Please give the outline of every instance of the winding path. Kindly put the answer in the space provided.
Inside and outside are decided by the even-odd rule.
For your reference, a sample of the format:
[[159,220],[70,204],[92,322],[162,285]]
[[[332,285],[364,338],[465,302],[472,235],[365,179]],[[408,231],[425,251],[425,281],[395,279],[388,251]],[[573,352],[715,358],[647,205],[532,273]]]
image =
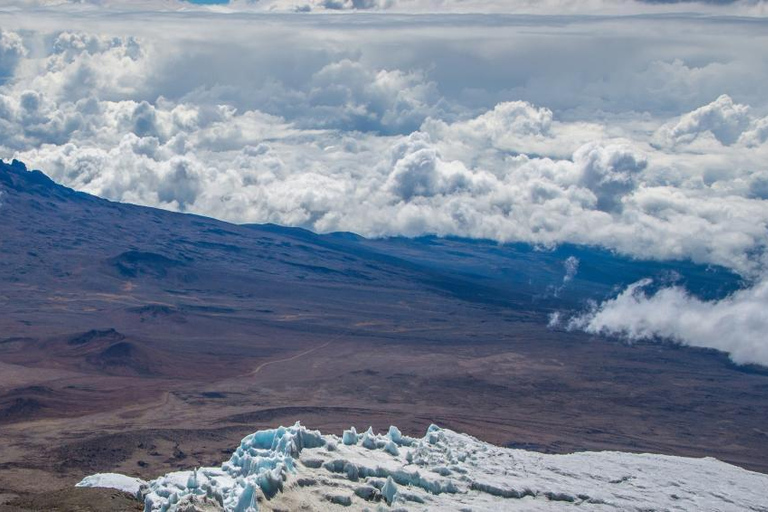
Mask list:
[[253,370],[249,375],[253,376],[260,372],[266,366],[278,363],[288,362],[299,358],[307,355],[318,350],[326,347],[333,342],[329,341],[328,342],[290,357],[282,359],[277,360],[269,361],[262,363]]

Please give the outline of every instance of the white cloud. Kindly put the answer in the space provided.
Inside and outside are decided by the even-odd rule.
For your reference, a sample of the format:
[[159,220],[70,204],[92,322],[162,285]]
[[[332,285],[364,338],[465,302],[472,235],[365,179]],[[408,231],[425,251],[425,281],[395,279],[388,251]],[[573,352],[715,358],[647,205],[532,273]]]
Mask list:
[[443,160],[439,152],[432,144],[428,135],[417,132],[395,146],[392,151],[392,167],[386,182],[385,189],[394,194],[398,200],[409,201],[419,197],[447,196],[465,194],[475,195],[486,193],[495,185],[495,178],[488,173],[468,170],[461,162]]
[[574,153],[573,158],[580,170],[579,183],[592,191],[596,197],[596,208],[603,211],[612,212],[623,207],[621,203],[624,196],[636,188],[638,176],[647,166],[646,158],[628,145],[619,145],[605,146],[593,143],[581,147]]
[[768,117],[753,120],[748,130],[742,132],[739,141],[745,145],[751,147],[759,146],[768,141]]
[[700,136],[705,134],[713,137],[723,145],[731,145],[738,141],[740,137],[749,127],[751,123],[751,118],[748,105],[736,104],[728,95],[721,95],[715,101],[682,116],[676,123],[662,127],[659,131],[657,136],[665,143],[670,145],[690,143]]
[[[286,102],[294,102],[293,109],[298,98],[301,102],[300,106],[303,112],[298,113],[298,122],[303,126],[337,128],[346,130],[375,131],[383,133],[407,133],[416,129],[428,116],[441,115],[441,98],[435,82],[429,82],[421,71],[404,72],[399,70],[371,69],[358,62],[344,59],[326,65],[311,77],[309,84],[303,91],[290,91]],[[288,109],[281,105],[279,111],[284,114]]]
[[[565,274],[563,277],[562,282],[559,286],[552,286],[550,289],[554,297],[559,297],[563,290],[568,286],[578,273],[578,271],[580,260],[574,256],[569,256],[563,263]],[[556,312],[550,317],[550,327],[557,327],[561,321],[561,314]]]
[[447,122],[440,119],[428,118],[420,128],[437,139],[449,140],[453,149],[446,147],[447,151],[459,155],[468,151],[476,152],[480,149],[511,153],[523,153],[565,158],[569,157],[577,148],[590,141],[607,138],[603,127],[595,123],[577,122],[567,123],[556,121],[551,110],[522,101],[501,102],[490,110],[476,117],[462,121]]
[[23,44],[22,38],[17,33],[0,30],[0,84],[5,83],[13,74],[19,61],[27,55],[27,51]]
[[580,262],[575,256],[570,256],[565,260],[564,265],[566,273],[563,279],[563,283],[564,285],[570,282],[577,275]]
[[646,280],[634,284],[615,298],[605,302],[588,313],[570,320],[567,327],[585,330],[590,333],[617,335],[633,340],[667,338],[686,345],[714,349],[728,353],[733,361],[739,364],[756,364],[768,366],[768,344],[764,335],[768,330],[768,281],[762,280],[750,288],[736,292],[725,299],[709,302],[697,299],[678,287],[666,288],[648,296],[644,289],[651,281]]

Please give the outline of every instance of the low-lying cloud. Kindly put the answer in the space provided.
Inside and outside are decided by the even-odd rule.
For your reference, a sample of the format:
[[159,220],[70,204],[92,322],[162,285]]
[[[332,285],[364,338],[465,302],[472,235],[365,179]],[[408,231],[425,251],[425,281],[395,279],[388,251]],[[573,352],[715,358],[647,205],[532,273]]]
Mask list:
[[768,366],[768,344],[765,339],[768,328],[768,315],[765,308],[768,303],[768,281],[763,280],[722,300],[707,302],[692,296],[680,287],[666,288],[652,294],[645,293],[645,287],[651,283],[649,279],[632,285],[616,297],[601,304],[589,312],[571,319],[566,324],[567,328],[584,330],[591,333],[620,336],[629,340],[670,339],[685,345],[714,349],[728,353],[736,364],[757,364]]

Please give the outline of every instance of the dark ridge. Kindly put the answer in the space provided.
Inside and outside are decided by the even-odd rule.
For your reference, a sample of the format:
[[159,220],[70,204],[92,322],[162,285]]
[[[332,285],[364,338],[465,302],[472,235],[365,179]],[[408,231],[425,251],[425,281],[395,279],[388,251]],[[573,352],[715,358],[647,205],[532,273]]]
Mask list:
[[0,345],[4,344],[17,343],[31,342],[35,341],[35,339],[30,337],[9,337],[11,338],[7,338],[0,340]]
[[159,278],[167,277],[169,270],[184,266],[184,263],[153,252],[133,251],[128,251],[108,260],[108,264],[115,268],[121,276],[126,277],[135,278],[144,275]]
[[125,339],[125,336],[117,331],[113,328],[102,330],[91,330],[81,334],[72,337],[66,342],[70,345],[81,345],[88,344],[94,341],[103,341],[110,342],[121,341]]
[[189,244],[195,247],[206,249],[218,250],[226,252],[237,253],[244,251],[242,247],[230,244],[219,243],[202,241],[194,241]]
[[345,276],[363,280],[372,280],[374,279],[360,272],[349,270],[345,270],[343,269],[339,270],[323,266],[298,263],[288,261],[284,261],[283,263],[290,266],[312,273],[331,275]]
[[101,369],[108,372],[121,372],[125,371],[142,375],[147,375],[151,374],[149,362],[150,358],[139,348],[130,342],[122,341],[109,346],[98,354],[89,356],[85,359],[88,363]]
[[120,342],[105,349],[101,354],[102,357],[106,359],[122,359],[129,358],[135,355],[136,351],[135,347],[131,343],[127,342]]
[[202,397],[212,399],[223,399],[227,397],[227,395],[223,393],[219,392],[202,392],[201,395]]
[[14,399],[6,406],[0,409],[0,422],[1,422],[13,419],[29,417],[41,411],[45,407],[42,402],[34,398],[19,397]]
[[729,360],[729,366],[738,371],[743,373],[750,374],[768,376],[768,367],[766,367],[754,364],[747,364],[739,365]]
[[46,386],[37,385],[33,385],[15,389],[10,393],[15,394],[30,394],[43,395],[50,396],[55,392],[52,389]]
[[205,306],[189,304],[184,304],[181,306],[183,311],[196,312],[202,313],[225,314],[230,314],[238,312],[233,308],[216,306],[212,305]]
[[241,237],[242,235],[241,234],[226,230],[219,228],[206,228],[205,231],[207,233],[223,236]]
[[9,165],[0,159],[0,183],[9,189],[21,193],[32,193],[38,196],[48,198],[55,198],[64,200],[75,198],[92,201],[100,199],[84,193],[78,192],[72,189],[58,184],[41,171],[35,170],[29,171],[24,163],[14,159]]
[[144,306],[129,308],[128,311],[142,315],[145,315],[153,317],[170,316],[180,312],[175,308],[170,306],[159,304],[150,304]]

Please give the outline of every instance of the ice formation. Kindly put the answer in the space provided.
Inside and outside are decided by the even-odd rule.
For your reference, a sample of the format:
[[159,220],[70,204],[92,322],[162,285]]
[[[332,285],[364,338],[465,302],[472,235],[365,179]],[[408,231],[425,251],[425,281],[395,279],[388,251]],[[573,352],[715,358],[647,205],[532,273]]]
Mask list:
[[103,473],[92,475],[87,477],[77,484],[78,487],[89,487],[110,488],[120,490],[132,495],[140,496],[141,487],[146,483],[139,479],[133,478],[125,475],[113,473]]
[[307,429],[299,425],[260,431],[245,437],[230,459],[220,466],[171,473],[149,482],[113,474],[91,475],[77,485],[89,487],[113,487],[134,492],[145,503],[145,512],[304,510],[410,510],[470,511],[586,509],[604,511],[629,510],[768,511],[768,475],[751,472],[710,458],[699,459],[618,452],[586,452],[563,455],[551,455],[494,446],[465,435],[431,425],[423,439],[408,438],[393,426],[386,435],[377,435],[371,429],[360,435],[353,428],[344,432],[341,438]]

